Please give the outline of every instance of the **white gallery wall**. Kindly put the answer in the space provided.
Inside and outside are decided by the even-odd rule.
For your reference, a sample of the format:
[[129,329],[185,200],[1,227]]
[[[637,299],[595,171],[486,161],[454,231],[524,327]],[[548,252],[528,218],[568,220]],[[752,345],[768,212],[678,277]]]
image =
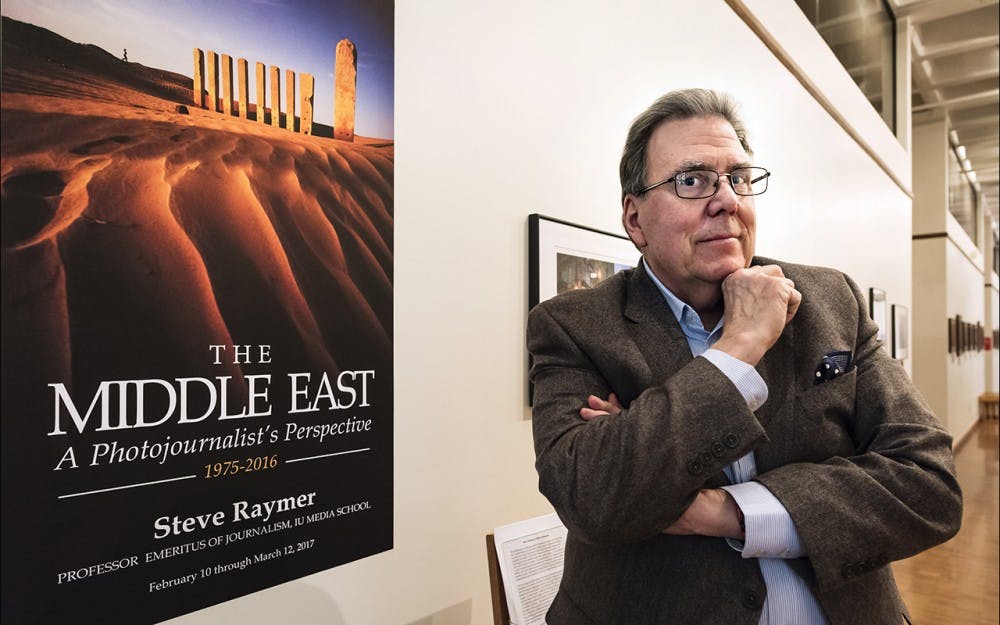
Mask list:
[[912,319],[914,364],[913,380],[957,441],[975,425],[978,418],[978,396],[992,385],[987,378],[987,365],[996,358],[994,352],[970,351],[957,355],[948,351],[948,319],[960,316],[964,321],[990,328],[991,313],[987,307],[989,292],[984,275],[987,259],[983,232],[979,233],[981,241],[973,241],[948,209],[948,128],[943,119],[913,127],[914,165],[914,206],[913,230],[916,237],[913,243],[913,292],[914,314]]
[[[787,260],[836,266],[852,274],[865,292],[870,285],[885,289],[889,303],[911,305],[910,199],[828,115],[722,0],[695,3],[657,0],[625,2],[398,0],[396,6],[395,326],[395,546],[394,550],[170,621],[173,625],[262,625],[280,622],[307,625],[477,625],[492,622],[484,537],[495,526],[552,511],[536,489],[529,410],[526,403],[527,215],[533,212],[620,233],[617,164],[629,121],[657,97],[674,88],[699,86],[728,90],[743,102],[757,161],[774,172],[769,192],[758,200],[758,253]],[[785,20],[782,44],[796,49],[799,66],[821,68],[813,78],[820,85],[843,85],[846,75],[791,0],[769,0],[761,21]],[[899,176],[909,183],[909,161],[882,128],[879,141],[889,146],[885,161],[899,164]],[[878,113],[856,106],[845,114],[865,128]]]
[[[978,397],[984,391],[983,384],[987,353],[980,351],[971,351],[958,356],[950,353],[947,357],[947,388],[948,392],[947,425],[956,436],[962,436],[974,426],[978,418]],[[946,318],[958,315],[974,324],[978,322],[987,327],[983,315],[985,310],[982,265],[976,265],[966,254],[968,247],[964,250],[950,238],[941,244],[945,246],[946,262],[947,305]],[[946,321],[938,324],[946,328]],[[961,235],[965,234],[957,223]]]
[[[990,285],[985,287],[984,297],[987,310],[987,318],[990,322],[989,329],[991,335],[993,329],[1000,328],[1000,287],[996,273],[994,271]],[[1000,389],[1000,346],[994,344],[986,362],[984,391],[997,393]]]

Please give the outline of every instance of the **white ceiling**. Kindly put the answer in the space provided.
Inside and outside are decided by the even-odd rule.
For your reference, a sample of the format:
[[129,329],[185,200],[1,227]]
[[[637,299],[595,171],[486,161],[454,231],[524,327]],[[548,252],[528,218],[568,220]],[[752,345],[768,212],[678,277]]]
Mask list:
[[914,126],[946,117],[954,144],[964,146],[968,165],[974,172],[986,205],[996,218],[1000,211],[998,187],[1000,150],[1000,43],[1000,7],[997,0],[887,0],[897,19],[910,18],[913,25],[912,54],[912,74],[913,86],[912,109]]

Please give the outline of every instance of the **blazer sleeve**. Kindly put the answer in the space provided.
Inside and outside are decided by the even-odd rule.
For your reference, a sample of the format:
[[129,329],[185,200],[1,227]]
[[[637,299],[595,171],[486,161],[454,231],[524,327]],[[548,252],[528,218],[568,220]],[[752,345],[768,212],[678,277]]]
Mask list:
[[961,494],[954,472],[951,439],[916,391],[903,367],[888,356],[876,338],[878,327],[868,316],[865,301],[858,287],[842,273],[858,307],[858,327],[855,351],[856,374],[853,413],[846,425],[854,446],[854,455],[834,456],[820,462],[789,463],[761,474],[757,478],[785,505],[804,543],[820,590],[836,587],[898,559],[909,557],[951,537],[959,528],[962,513]]
[[690,351],[677,371],[640,392],[620,415],[585,421],[578,415],[590,393],[605,398],[611,391],[622,395],[623,380],[634,380],[641,363],[630,362],[625,355],[628,341],[603,325],[604,332],[569,322],[561,309],[543,304],[531,310],[528,325],[528,346],[534,360],[531,374],[534,385],[533,425],[539,488],[577,539],[599,544],[622,544],[652,538],[676,520],[710,478],[722,479],[722,468],[747,453],[765,433],[738,390],[716,367],[704,358],[690,359]]

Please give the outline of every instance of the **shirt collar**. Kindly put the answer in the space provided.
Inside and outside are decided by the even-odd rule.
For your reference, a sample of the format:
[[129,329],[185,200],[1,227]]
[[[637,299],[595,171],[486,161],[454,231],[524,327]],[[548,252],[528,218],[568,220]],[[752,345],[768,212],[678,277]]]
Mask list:
[[686,335],[690,336],[692,332],[708,335],[714,334],[722,328],[722,318],[710,332],[705,329],[697,312],[688,304],[682,301],[665,286],[653,272],[643,257],[642,262],[643,268],[663,296],[670,310]]

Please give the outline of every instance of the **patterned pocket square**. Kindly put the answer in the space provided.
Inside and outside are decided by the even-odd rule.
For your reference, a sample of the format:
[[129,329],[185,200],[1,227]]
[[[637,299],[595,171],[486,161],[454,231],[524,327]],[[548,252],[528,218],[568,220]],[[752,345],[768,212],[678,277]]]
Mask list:
[[850,351],[835,351],[826,354],[820,361],[816,368],[814,375],[814,384],[820,384],[829,381],[851,370],[852,365],[851,361],[852,355]]

